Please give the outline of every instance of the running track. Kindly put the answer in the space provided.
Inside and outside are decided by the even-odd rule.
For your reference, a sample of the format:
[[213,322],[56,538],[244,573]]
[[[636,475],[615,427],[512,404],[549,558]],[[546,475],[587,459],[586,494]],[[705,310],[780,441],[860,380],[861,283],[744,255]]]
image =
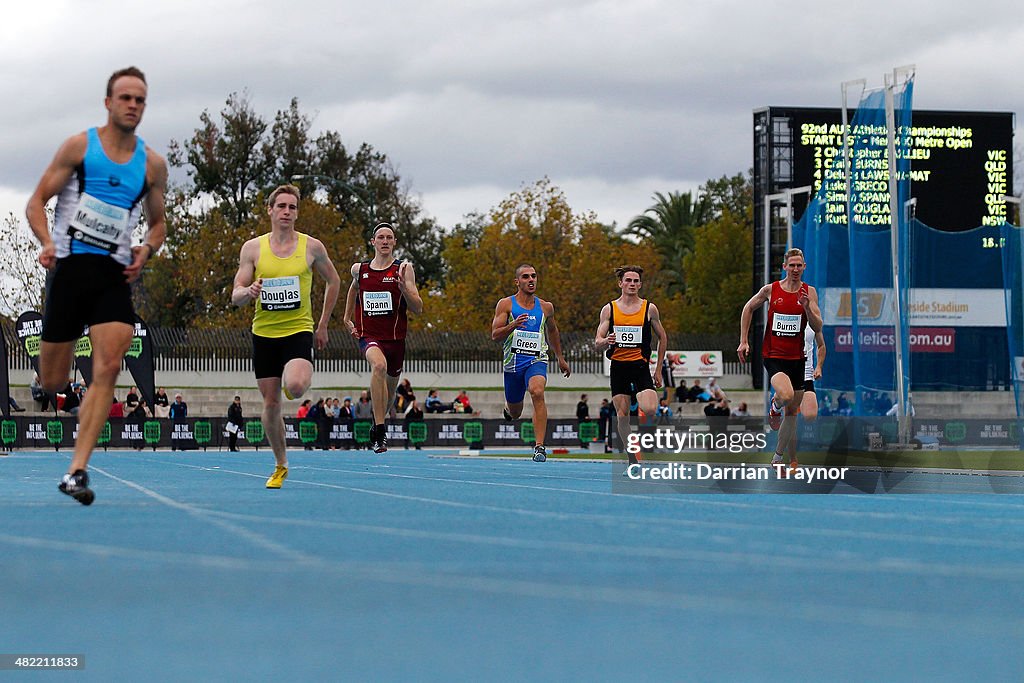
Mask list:
[[0,653],[77,653],[86,656],[85,671],[59,674],[67,679],[382,680],[1021,680],[1024,646],[1024,496],[969,494],[807,495],[612,494],[612,465],[586,462],[429,457],[432,452],[355,453],[292,451],[290,478],[280,492],[263,489],[273,457],[265,452],[98,452],[91,471],[97,503],[86,509],[55,490],[67,453],[17,453],[0,461]]

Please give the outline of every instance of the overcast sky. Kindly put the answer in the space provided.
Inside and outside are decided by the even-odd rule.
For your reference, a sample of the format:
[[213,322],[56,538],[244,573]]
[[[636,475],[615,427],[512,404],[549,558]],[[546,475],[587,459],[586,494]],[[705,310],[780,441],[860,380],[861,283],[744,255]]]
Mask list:
[[876,87],[894,66],[916,63],[915,109],[1023,110],[1024,25],[1016,2],[939,3],[863,0],[859,3],[739,2],[644,0],[515,0],[343,2],[306,0],[278,3],[215,0],[135,3],[48,0],[6,8],[0,27],[0,79],[6,99],[0,111],[0,211],[22,214],[26,198],[60,143],[71,134],[106,121],[101,99],[110,72],[132,63],[147,72],[150,102],[138,132],[157,152],[166,153],[169,140],[188,138],[204,109],[219,113],[229,92],[247,90],[256,110],[269,119],[295,95],[304,113],[315,115],[314,131],[337,130],[352,149],[364,140],[389,156],[429,214],[448,227],[474,211],[485,211],[519,188],[546,175],[566,192],[574,211],[594,210],[601,221],[623,225],[650,205],[653,192],[694,190],[706,179],[744,171],[751,166],[751,113],[765,105],[839,106],[841,82],[864,77]]

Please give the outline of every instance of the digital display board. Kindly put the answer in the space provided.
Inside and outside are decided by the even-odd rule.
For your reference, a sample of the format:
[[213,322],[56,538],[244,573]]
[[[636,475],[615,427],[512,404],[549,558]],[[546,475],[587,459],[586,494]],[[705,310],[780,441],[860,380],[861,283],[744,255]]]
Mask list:
[[[1013,192],[1013,114],[986,112],[916,111],[912,112],[912,124],[898,130],[896,155],[910,160],[911,197],[916,198],[916,218],[934,229],[954,232],[1001,224],[1010,217],[1002,196]],[[792,187],[811,185],[815,193],[829,179],[825,210],[827,223],[846,224],[846,197],[842,160],[842,135],[841,110],[822,108],[787,108],[771,107],[773,121],[788,120],[792,147]],[[859,203],[854,212],[857,222],[885,225],[889,223],[888,160],[885,126],[855,126],[850,123],[848,140],[855,200]],[[851,121],[855,112],[851,109],[848,113]]]

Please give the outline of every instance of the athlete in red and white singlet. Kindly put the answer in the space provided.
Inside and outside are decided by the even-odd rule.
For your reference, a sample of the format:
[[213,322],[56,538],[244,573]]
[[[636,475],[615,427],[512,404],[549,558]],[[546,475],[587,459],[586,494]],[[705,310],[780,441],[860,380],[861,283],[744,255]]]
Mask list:
[[806,264],[801,249],[791,249],[786,254],[784,262],[786,276],[783,280],[766,284],[745,305],[741,314],[740,341],[737,351],[740,362],[745,362],[749,351],[748,334],[754,311],[765,303],[769,303],[762,354],[764,365],[775,393],[769,408],[769,422],[772,428],[779,430],[778,444],[771,464],[779,466],[779,473],[785,465],[784,455],[789,455],[791,469],[797,468],[796,447],[796,417],[803,397],[805,357],[804,350],[804,328],[809,325],[815,333],[821,332],[822,322],[815,288],[803,282],[802,277]]
[[416,285],[414,268],[410,262],[395,259],[393,255],[396,243],[395,229],[388,223],[381,223],[375,226],[371,243],[376,253],[371,261],[353,263],[350,271],[352,280],[346,299],[344,322],[350,333],[357,338],[360,349],[371,366],[371,394],[374,424],[371,434],[371,447],[377,454],[387,450],[385,418],[394,403],[404,361],[407,312],[418,314],[423,311],[423,302]]

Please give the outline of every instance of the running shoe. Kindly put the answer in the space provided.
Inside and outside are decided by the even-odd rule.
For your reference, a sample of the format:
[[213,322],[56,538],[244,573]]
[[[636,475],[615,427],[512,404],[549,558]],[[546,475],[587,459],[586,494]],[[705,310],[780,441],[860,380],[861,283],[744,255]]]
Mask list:
[[288,475],[288,468],[284,466],[276,465],[274,472],[266,482],[266,488],[271,489],[280,489],[284,481]]
[[507,407],[507,405],[503,405],[503,411],[502,411],[504,419],[507,421],[513,421],[513,417],[509,411]]
[[386,435],[386,425],[378,425],[374,427],[374,434],[371,440],[371,447],[374,452],[378,454],[388,451],[387,433]]
[[798,460],[794,457],[790,462],[787,471],[788,475],[793,475],[799,468]]
[[547,456],[545,446],[539,444],[535,446],[533,457],[533,461],[538,462],[546,462]]
[[773,431],[777,431],[780,429],[783,419],[783,411],[777,407],[773,396],[770,402],[768,417],[769,425]]
[[93,503],[95,497],[93,492],[88,488],[89,478],[85,470],[80,469],[71,474],[65,474],[58,486],[59,490],[63,493],[72,497],[82,504],[87,506]]
[[[635,463],[628,464],[622,475],[624,477],[630,477],[631,472],[635,472],[634,476],[639,476],[642,466],[639,462]],[[636,468],[636,470],[633,469]]]

